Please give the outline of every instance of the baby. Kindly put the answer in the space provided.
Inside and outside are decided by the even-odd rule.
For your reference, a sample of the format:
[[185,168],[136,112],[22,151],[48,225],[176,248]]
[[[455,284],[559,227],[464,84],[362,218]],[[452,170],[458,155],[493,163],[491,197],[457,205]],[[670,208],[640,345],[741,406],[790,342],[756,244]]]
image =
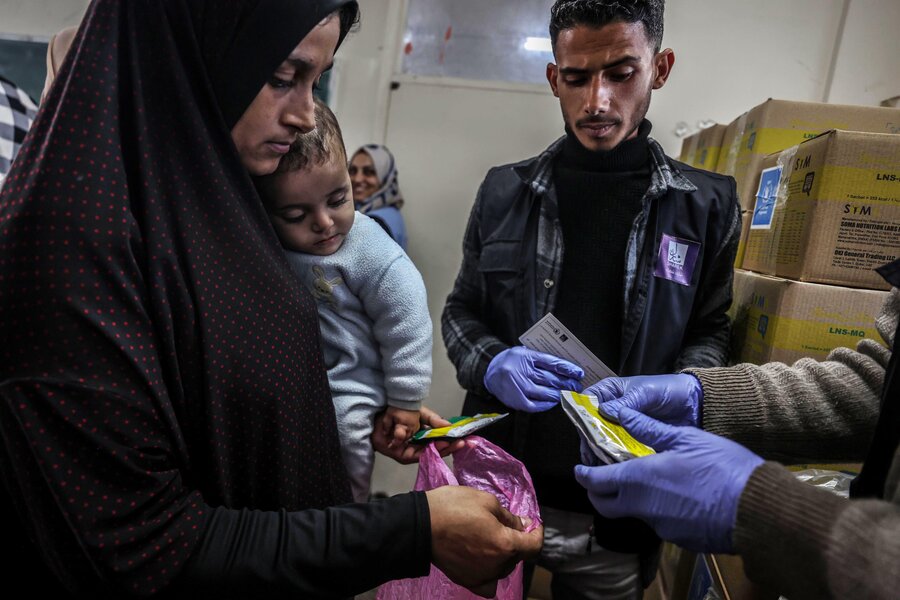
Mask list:
[[287,254],[288,260],[317,302],[329,383],[334,402],[343,455],[356,501],[363,502],[368,498],[374,456],[371,441],[375,415],[387,407],[378,425],[392,439],[391,444],[404,444],[419,429],[419,409],[429,390],[431,378],[432,325],[428,311],[426,293],[422,278],[407,255],[374,220],[355,212],[344,144],[336,118],[326,105],[316,102],[316,130],[299,138],[281,161],[276,173],[259,179],[258,186],[272,224]]

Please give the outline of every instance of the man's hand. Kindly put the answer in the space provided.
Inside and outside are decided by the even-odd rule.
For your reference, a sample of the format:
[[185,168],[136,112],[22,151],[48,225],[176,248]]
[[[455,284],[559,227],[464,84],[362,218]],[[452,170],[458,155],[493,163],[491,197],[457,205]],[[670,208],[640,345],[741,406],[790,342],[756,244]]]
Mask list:
[[659,536],[690,550],[700,552],[733,553],[733,534],[739,500],[749,477],[764,460],[737,443],[692,427],[678,427],[665,424],[625,407],[619,411],[620,422],[636,439],[654,448],[657,454],[625,461],[614,465],[591,467],[576,464],[575,475],[578,482],[587,489],[589,498],[599,513],[612,519],[629,516],[640,518],[653,527]]
[[[402,464],[408,464],[417,463],[420,455],[426,446],[406,443],[402,444],[392,443],[394,439],[392,431],[387,431],[380,427],[375,427],[372,434],[371,438],[374,449],[380,453],[391,458]],[[420,423],[422,428],[435,428],[449,426],[451,423],[424,405],[419,412]],[[441,456],[446,456],[465,446],[465,440],[457,440],[455,441],[439,441],[433,442],[435,447],[439,452]],[[376,415],[375,422],[380,424],[382,416]]]
[[521,346],[514,346],[503,351],[496,355],[488,366],[484,379],[486,389],[508,407],[526,412],[539,412],[549,410],[558,404],[561,390],[581,391],[580,381],[585,375],[580,367],[566,360]]
[[617,420],[619,411],[623,406],[643,413],[656,419],[674,425],[701,426],[703,392],[699,380],[691,374],[673,374],[669,375],[643,376],[621,378],[613,377],[602,380],[586,389],[584,393],[597,396],[602,413]]
[[496,594],[497,580],[509,574],[520,560],[539,554],[543,541],[543,526],[538,526],[526,533],[532,524],[502,508],[496,498],[488,493],[461,486],[444,486],[427,492],[432,527],[432,562],[454,582],[488,598]]

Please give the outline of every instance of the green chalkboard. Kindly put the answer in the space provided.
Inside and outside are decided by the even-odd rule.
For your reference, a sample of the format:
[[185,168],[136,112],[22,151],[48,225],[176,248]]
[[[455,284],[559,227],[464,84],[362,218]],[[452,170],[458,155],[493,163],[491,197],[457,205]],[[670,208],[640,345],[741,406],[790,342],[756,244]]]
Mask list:
[[0,33],[0,75],[11,81],[28,93],[37,104],[43,89],[46,76],[46,57],[48,42],[28,41],[4,38]]

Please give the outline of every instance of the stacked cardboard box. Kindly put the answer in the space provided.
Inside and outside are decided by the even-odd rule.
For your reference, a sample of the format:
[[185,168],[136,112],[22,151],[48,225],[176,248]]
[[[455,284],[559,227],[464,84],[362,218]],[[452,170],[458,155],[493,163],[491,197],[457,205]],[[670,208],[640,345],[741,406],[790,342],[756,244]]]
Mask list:
[[873,269],[900,256],[900,135],[831,131],[763,160],[757,178],[757,201],[751,216],[742,268],[797,280],[876,289],[888,289],[888,285]]
[[[735,263],[732,352],[733,361],[761,364],[775,361],[792,363],[801,358],[824,359],[835,347],[855,347],[862,338],[883,342],[874,325],[887,294],[887,286],[872,269],[900,256],[900,134],[900,110],[769,100],[736,118],[725,129],[715,171],[735,176],[743,212],[743,230]],[[701,555],[671,550],[663,553],[660,577],[673,599],[705,597],[707,590],[718,597],[775,600],[779,594],[748,582],[739,558],[731,556]],[[700,144],[699,136],[692,142],[695,165]]]
[[900,133],[900,111],[891,108],[854,106],[789,101],[769,99],[736,119],[728,126],[723,137],[722,149],[717,167],[718,171],[735,177],[743,210],[752,210],[755,198],[755,177],[763,160],[767,155],[784,150],[831,129],[880,133]]
[[718,164],[718,160],[720,155],[725,131],[728,127],[720,124],[716,124],[712,126],[702,130],[698,134],[697,148],[695,153],[693,165],[699,168],[711,171],[715,171]]
[[[710,171],[724,173],[725,165],[728,162],[726,158],[729,149],[724,147],[726,138],[731,140],[736,123],[729,125],[716,124],[688,136],[683,140],[679,160],[687,164]],[[735,268],[740,268],[746,241],[746,234],[742,232],[740,243],[734,264]],[[745,215],[743,223],[745,230],[747,221]]]
[[679,160],[684,163],[691,165],[693,166],[701,132],[696,132],[683,139],[682,144],[681,152],[679,156]]
[[743,260],[746,252],[746,246],[749,235],[750,225],[752,218],[752,213],[749,211],[742,211],[742,230],[734,265],[736,269],[742,268],[743,264]]
[[881,341],[873,323],[889,287],[873,269],[900,256],[900,134],[900,110],[888,108],[858,107],[769,100],[735,119],[727,128],[717,170],[735,175],[742,204],[744,221],[735,279],[733,361],[762,364],[771,361],[792,362],[803,357],[822,359],[836,346],[854,347],[862,336]]
[[734,175],[737,157],[740,147],[740,135],[738,135],[738,131],[742,132],[746,124],[746,112],[734,119],[724,130],[721,149],[715,171],[723,174]]
[[[658,579],[662,593],[661,597],[670,600],[698,600],[712,598],[719,598],[735,600],[776,600],[780,597],[776,591],[753,583],[745,577],[742,558],[732,555],[699,555],[665,542],[662,547]],[[654,596],[645,593],[645,598]]]
[[719,124],[715,124],[689,136],[684,139],[679,160],[687,164],[710,171],[715,171],[717,167],[726,126]]
[[734,286],[732,356],[734,361],[761,364],[777,361],[789,364],[805,357],[823,360],[833,348],[846,347],[854,348],[861,339],[868,338],[881,342],[881,338],[875,328],[874,322],[888,292],[800,282],[737,269]]

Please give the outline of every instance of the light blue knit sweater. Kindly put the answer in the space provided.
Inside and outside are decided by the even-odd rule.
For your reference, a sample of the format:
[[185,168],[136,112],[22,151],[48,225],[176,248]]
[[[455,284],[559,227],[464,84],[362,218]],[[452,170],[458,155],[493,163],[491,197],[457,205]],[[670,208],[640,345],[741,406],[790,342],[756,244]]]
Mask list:
[[431,381],[432,325],[428,310],[426,290],[421,276],[407,255],[374,220],[357,212],[353,226],[340,249],[332,255],[320,256],[288,251],[287,256],[293,268],[316,299],[323,341],[323,350],[345,458],[354,488],[354,494],[359,496],[368,485],[366,473],[371,471],[371,445],[369,441],[374,415],[387,405],[416,411],[428,393]]
[[328,375],[333,394],[365,395],[380,399],[379,404],[414,410],[428,394],[431,379],[432,325],[428,311],[426,290],[421,276],[407,255],[374,220],[357,212],[353,226],[340,249],[330,256],[318,256],[288,251],[288,257],[293,267],[317,301]]

